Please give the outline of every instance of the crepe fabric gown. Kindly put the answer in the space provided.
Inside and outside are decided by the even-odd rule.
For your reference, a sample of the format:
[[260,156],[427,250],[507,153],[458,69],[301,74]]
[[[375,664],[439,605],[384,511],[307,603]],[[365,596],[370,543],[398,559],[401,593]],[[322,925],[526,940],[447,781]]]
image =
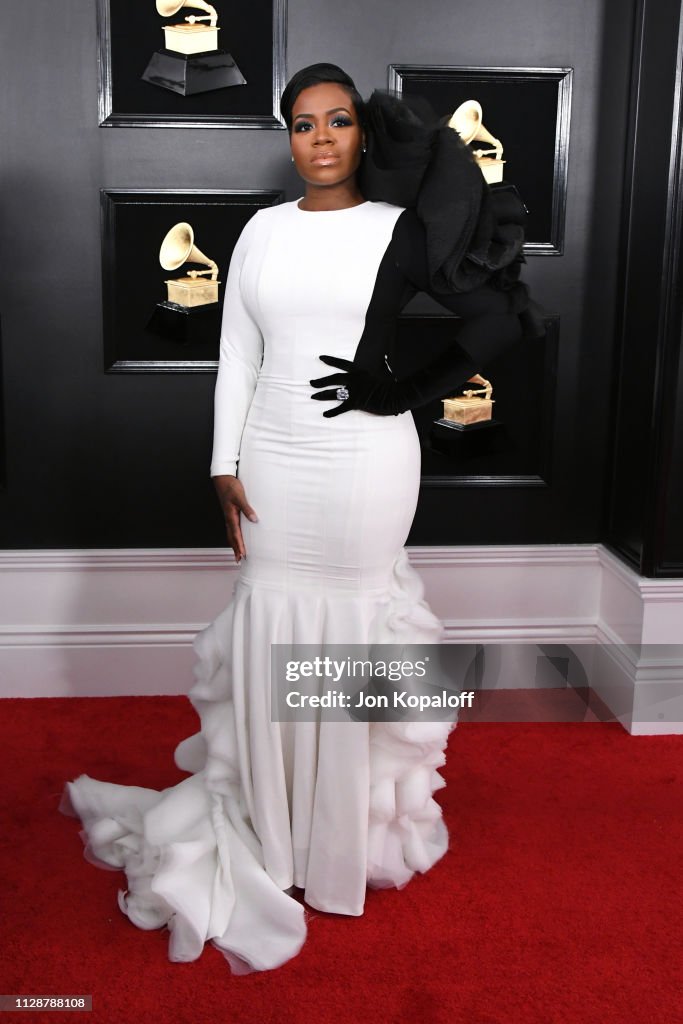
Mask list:
[[[335,371],[318,359],[322,352],[353,360],[379,272],[402,208],[375,201],[336,211],[305,211],[296,201],[260,210],[246,225],[234,250],[227,280],[215,405],[215,435],[211,475],[238,473],[259,522],[241,521],[247,556],[240,564],[230,604],[195,639],[195,681],[188,695],[199,716],[199,730],[176,747],[175,761],[188,777],[162,791],[98,780],[84,774],[66,784],[60,809],[81,819],[85,857],[98,865],[125,871],[128,888],[119,891],[119,907],[140,929],[169,928],[169,959],[190,962],[210,940],[225,956],[235,974],[278,967],[299,951],[306,937],[306,910],[289,889],[300,886],[307,904],[317,910],[356,916],[363,913],[367,887],[403,887],[415,873],[428,871],[447,851],[448,835],[434,792],[445,784],[439,772],[453,721],[271,721],[270,644],[439,643],[444,629],[423,598],[423,585],[404,548],[416,507],[420,476],[420,446],[412,414],[378,416],[356,409],[328,418],[321,414],[336,403],[311,400],[310,380]],[[399,308],[387,310],[387,323],[393,322]]]

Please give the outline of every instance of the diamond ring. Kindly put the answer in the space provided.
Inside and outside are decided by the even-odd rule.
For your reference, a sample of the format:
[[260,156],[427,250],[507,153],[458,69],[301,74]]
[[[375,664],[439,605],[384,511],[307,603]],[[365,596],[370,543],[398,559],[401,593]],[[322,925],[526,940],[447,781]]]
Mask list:
[[343,401],[349,399],[349,393],[348,389],[344,386],[340,386],[336,392],[336,396],[339,401]]

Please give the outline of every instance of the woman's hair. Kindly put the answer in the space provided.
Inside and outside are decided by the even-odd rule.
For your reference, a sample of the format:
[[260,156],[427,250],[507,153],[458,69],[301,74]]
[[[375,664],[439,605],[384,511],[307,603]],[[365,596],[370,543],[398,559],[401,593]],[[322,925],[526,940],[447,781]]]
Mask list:
[[292,129],[292,112],[294,104],[300,92],[312,86],[325,83],[336,83],[343,87],[351,98],[362,129],[366,129],[365,106],[363,99],[357,90],[353,79],[337,65],[326,63],[318,63],[306,67],[295,73],[288,82],[282,94],[280,102],[280,111],[290,133]]

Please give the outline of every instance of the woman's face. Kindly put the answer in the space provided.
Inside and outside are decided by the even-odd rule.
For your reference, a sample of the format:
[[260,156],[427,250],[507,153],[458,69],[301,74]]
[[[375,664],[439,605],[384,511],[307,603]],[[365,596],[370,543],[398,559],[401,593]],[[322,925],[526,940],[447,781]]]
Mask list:
[[347,91],[336,83],[321,83],[301,91],[294,104],[292,114],[291,149],[297,171],[306,183],[315,186],[332,186],[341,184],[354,177],[360,163],[364,138],[353,103]]

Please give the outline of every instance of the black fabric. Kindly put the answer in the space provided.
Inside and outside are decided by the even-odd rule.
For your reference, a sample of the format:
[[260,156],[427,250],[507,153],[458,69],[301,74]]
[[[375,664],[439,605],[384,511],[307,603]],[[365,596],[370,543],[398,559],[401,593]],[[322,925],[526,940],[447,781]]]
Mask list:
[[404,207],[414,207],[417,202],[421,184],[433,154],[436,141],[436,124],[421,116],[404,101],[388,93],[376,90],[365,105],[367,149],[359,169],[359,186],[364,197],[371,201],[381,201]]
[[359,184],[365,199],[388,202],[414,209],[425,229],[426,255],[430,286],[438,295],[470,291],[486,283],[505,289],[516,283],[524,259],[522,254],[526,208],[514,185],[506,182],[491,186],[487,184],[470,150],[444,118],[438,119],[383,90],[375,90],[366,104],[367,128],[367,150],[359,171]]
[[[481,372],[502,351],[521,340],[543,337],[545,330],[538,306],[530,300],[528,288],[521,280],[526,208],[515,186],[506,182],[488,186],[470,150],[446,121],[386,92],[375,90],[366,105],[367,150],[359,172],[359,186],[366,199],[407,207],[397,220],[391,241],[381,262],[362,335],[353,362],[322,354],[321,359],[338,371],[310,382],[323,389],[311,396],[322,401],[336,400],[336,387],[346,385],[350,396],[323,414],[332,417],[355,407],[381,415],[395,415],[456,392],[474,373]],[[398,381],[391,371],[397,316],[417,291],[423,291],[463,319],[457,344],[409,377]]]
[[[397,219],[391,240],[380,263],[362,334],[353,361],[321,353],[321,360],[338,371],[310,381],[312,386],[324,389],[313,394],[312,398],[324,401],[336,400],[337,387],[345,385],[350,396],[333,408],[323,411],[325,416],[335,416],[352,409],[360,409],[380,415],[396,415],[457,391],[474,374],[481,371],[504,350],[525,337],[525,326],[516,308],[529,309],[527,287],[517,280],[506,291],[486,284],[467,293],[442,295],[431,284],[425,246],[425,228],[414,210],[405,209]],[[454,341],[446,352],[407,378],[396,379],[390,367],[395,353],[397,316],[418,291],[424,291],[462,319],[458,342]]]

